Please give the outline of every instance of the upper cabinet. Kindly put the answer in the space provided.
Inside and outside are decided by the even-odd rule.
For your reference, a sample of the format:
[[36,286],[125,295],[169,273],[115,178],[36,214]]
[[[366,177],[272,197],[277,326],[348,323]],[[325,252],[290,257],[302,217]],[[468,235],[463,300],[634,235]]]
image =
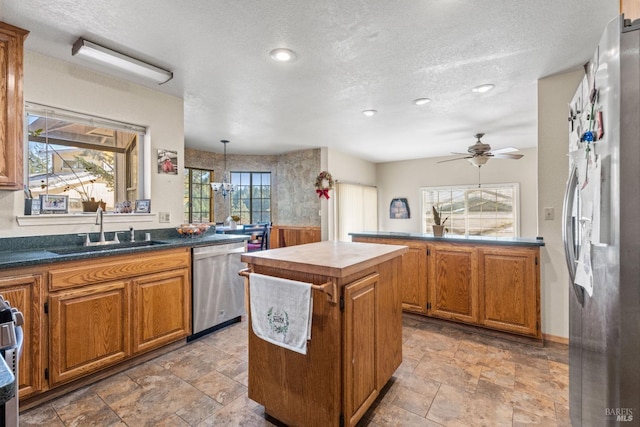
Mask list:
[[25,30],[0,22],[0,160],[0,190],[21,190],[23,186],[23,44],[29,32]]
[[635,20],[640,18],[640,0],[620,0],[620,12],[624,15],[625,19]]

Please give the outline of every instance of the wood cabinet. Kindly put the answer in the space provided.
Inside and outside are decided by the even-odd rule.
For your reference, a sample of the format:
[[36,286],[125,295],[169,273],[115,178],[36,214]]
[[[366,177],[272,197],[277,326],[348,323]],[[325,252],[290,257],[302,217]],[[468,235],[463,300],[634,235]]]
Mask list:
[[41,350],[42,334],[42,321],[41,288],[43,281],[43,274],[39,272],[29,272],[23,270],[4,272],[0,278],[0,294],[24,315],[23,334],[24,339],[22,354],[18,364],[19,399],[24,399],[42,390],[42,354]]
[[355,425],[379,394],[379,383],[377,377],[377,350],[379,346],[377,330],[378,323],[377,302],[377,286],[379,275],[373,274],[346,286],[344,290],[345,310],[345,327],[344,332],[345,338],[344,365],[345,369],[344,388],[345,414],[352,414],[347,421],[347,425]]
[[477,252],[475,247],[471,246],[447,244],[432,244],[429,249],[429,288],[430,314],[435,317],[472,323],[477,323],[478,315]]
[[140,353],[169,343],[186,336],[190,329],[190,312],[188,308],[191,304],[190,293],[189,273],[187,269],[183,268],[178,270],[153,274],[149,274],[133,279],[133,353]]
[[[420,314],[427,314],[427,282],[428,278],[427,273],[428,269],[427,262],[427,245],[420,241],[400,240],[394,240],[392,244],[406,246],[409,250],[402,255],[402,277],[400,283],[402,303],[403,310]],[[390,244],[389,240],[364,237],[353,238],[355,242]]]
[[530,249],[508,248],[479,248],[479,285],[482,298],[479,302],[480,323],[488,327],[528,335],[537,335],[539,331],[540,305],[539,278],[537,271],[537,252]]
[[191,298],[189,249],[184,248],[150,253],[143,255],[123,255],[54,265],[49,272],[49,322],[50,344],[49,361],[51,386],[55,386],[90,374],[106,367],[115,365],[136,355],[186,337],[190,332],[190,316]]
[[298,226],[273,225],[271,229],[270,238],[270,248],[276,248],[292,246],[317,242],[321,241],[321,232],[320,227],[314,227],[310,226],[306,227]]
[[50,385],[54,386],[85,375],[122,361],[130,355],[129,301],[130,283],[123,281],[117,281],[58,293],[50,297],[49,314],[51,347],[50,352]]
[[0,21],[0,68],[2,72],[0,76],[0,190],[22,190],[23,186],[23,56],[23,44],[29,32]]
[[406,246],[410,249],[403,256],[402,281],[401,286],[402,290],[403,310],[440,318],[541,339],[540,316],[540,288],[539,245],[500,245],[487,242],[444,241],[440,239],[410,239],[392,236],[357,235],[352,237],[354,242],[380,243]]
[[319,290],[313,290],[313,310],[311,338],[308,342],[306,356],[273,344],[256,336],[249,321],[249,364],[248,397],[266,407],[264,412],[288,425],[325,426],[355,426],[372,403],[402,361],[402,310],[399,285],[402,263],[402,254],[407,248],[385,245],[363,245],[358,243],[325,241],[302,246],[242,254],[242,260],[256,273],[317,284],[331,283],[335,301]]

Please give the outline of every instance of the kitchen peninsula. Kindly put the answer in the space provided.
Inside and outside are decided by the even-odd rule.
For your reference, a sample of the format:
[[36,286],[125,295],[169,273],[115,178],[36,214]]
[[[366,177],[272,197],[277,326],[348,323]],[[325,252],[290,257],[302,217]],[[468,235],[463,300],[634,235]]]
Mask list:
[[533,338],[541,345],[542,339],[540,316],[540,246],[544,246],[543,239],[507,238],[479,236],[455,236],[436,237],[427,234],[391,232],[362,232],[351,234],[353,241],[407,246],[409,250],[403,257],[401,288],[403,310],[427,316],[454,321],[487,329]]
[[320,285],[327,284],[325,291],[313,290],[313,308],[311,338],[308,342],[306,356],[272,344],[256,336],[249,321],[249,373],[248,394],[251,399],[263,405],[267,414],[289,425],[326,426],[355,425],[378,395],[380,391],[402,361],[402,319],[400,285],[402,254],[408,249],[404,246],[324,241],[297,246],[244,254],[242,258],[252,272]]

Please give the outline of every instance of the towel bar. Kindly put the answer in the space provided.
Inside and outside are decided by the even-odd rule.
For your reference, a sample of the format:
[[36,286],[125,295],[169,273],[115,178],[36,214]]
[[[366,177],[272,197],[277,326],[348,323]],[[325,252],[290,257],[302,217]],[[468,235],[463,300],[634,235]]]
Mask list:
[[[311,284],[311,288],[326,293],[329,301],[335,304],[338,302],[337,289],[336,283],[332,280],[320,285]],[[240,270],[238,274],[248,279],[253,271],[249,268],[245,268],[247,269]]]

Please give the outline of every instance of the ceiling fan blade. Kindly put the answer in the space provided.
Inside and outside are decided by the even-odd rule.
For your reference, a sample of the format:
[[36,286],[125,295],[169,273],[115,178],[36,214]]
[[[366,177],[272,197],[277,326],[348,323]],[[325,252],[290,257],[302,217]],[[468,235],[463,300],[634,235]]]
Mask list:
[[453,161],[458,160],[469,159],[473,157],[474,156],[467,156],[465,157],[461,157],[445,160],[439,161],[436,163],[441,163]]
[[512,153],[519,151],[517,148],[511,147],[506,147],[504,148],[503,148],[492,151],[493,154],[497,154]]
[[511,159],[519,159],[523,157],[525,155],[519,154],[505,153],[499,154],[501,153],[492,153],[492,157],[494,158]]

